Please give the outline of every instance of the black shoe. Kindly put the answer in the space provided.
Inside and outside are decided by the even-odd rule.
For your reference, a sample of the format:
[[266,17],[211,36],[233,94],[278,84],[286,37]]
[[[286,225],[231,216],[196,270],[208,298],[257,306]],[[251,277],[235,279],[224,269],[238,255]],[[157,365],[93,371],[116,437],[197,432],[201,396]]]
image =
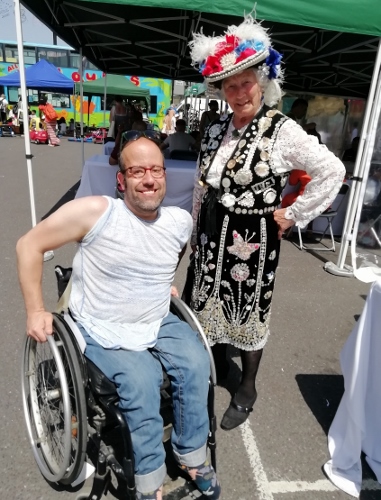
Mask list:
[[254,398],[250,401],[248,405],[242,405],[236,402],[236,395],[233,397],[228,408],[225,412],[220,425],[223,430],[231,430],[237,427],[245,422],[253,410],[253,406],[257,398],[257,394],[256,392]]

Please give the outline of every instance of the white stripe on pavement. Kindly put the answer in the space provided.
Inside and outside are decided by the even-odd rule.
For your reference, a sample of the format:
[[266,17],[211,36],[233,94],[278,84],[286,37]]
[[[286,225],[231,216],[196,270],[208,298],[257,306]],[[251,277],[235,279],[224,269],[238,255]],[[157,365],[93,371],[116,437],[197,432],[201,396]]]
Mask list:
[[337,491],[338,489],[328,480],[323,479],[315,482],[299,481],[273,481],[269,483],[269,487],[274,494],[313,491]]
[[[254,479],[257,485],[258,500],[274,500],[273,494],[283,494],[299,492],[316,491],[326,492],[335,491],[340,491],[337,487],[332,484],[329,480],[325,479],[318,480],[314,482],[300,481],[269,481],[263,467],[254,435],[250,426],[249,419],[243,425],[239,427],[242,435],[243,442],[247,452],[253,473]],[[381,490],[381,486],[378,482],[371,479],[363,480],[362,487],[362,491],[367,490]]]
[[[302,492],[311,491],[339,491],[339,489],[335,486],[328,480],[323,479],[314,482],[298,481],[272,481],[268,483],[270,489],[273,494],[286,493]],[[371,480],[364,480],[362,486],[362,491],[367,490],[381,490],[381,485],[377,481]]]
[[254,478],[257,485],[257,491],[259,495],[259,500],[275,500],[270,489],[268,480],[262,464],[256,442],[248,420],[244,424],[239,427],[242,435],[244,445],[246,449],[253,472]]

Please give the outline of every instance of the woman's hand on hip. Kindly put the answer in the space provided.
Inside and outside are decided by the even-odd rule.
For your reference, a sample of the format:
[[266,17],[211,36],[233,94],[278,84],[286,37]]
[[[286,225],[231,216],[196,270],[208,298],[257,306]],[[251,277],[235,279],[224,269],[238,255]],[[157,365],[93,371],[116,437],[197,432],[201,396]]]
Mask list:
[[274,211],[274,219],[278,226],[278,239],[281,239],[284,232],[295,224],[295,223],[296,222],[291,219],[286,219],[285,216],[286,208],[282,208],[284,209],[279,209]]

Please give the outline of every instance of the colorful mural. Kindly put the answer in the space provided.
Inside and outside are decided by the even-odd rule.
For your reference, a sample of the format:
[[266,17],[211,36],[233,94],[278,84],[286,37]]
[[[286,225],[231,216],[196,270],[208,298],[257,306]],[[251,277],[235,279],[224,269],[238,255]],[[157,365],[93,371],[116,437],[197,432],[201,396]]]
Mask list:
[[[166,109],[170,106],[172,83],[170,79],[160,79],[144,77],[134,76],[125,76],[135,85],[144,88],[148,88],[156,103],[156,112],[149,113],[150,120],[161,128]],[[53,93],[50,97],[59,117],[63,117],[68,121],[75,116],[76,121],[78,121],[81,103],[79,96],[72,96],[60,99],[60,95]],[[84,121],[87,122],[87,115],[89,118],[89,125],[94,126],[108,125],[108,111],[104,122],[104,115],[101,103],[101,97],[94,96],[89,104],[87,97],[84,97],[83,102]],[[69,68],[57,68],[60,72],[77,83],[80,81],[80,75],[77,69]],[[83,81],[90,81],[95,80],[104,76],[103,72],[96,70],[84,70]],[[4,76],[18,69],[17,64],[6,63],[0,62],[0,76]],[[17,99],[17,91],[12,91],[12,89],[8,89],[7,96],[10,102]],[[30,95],[30,103],[33,110],[33,101],[34,97]]]

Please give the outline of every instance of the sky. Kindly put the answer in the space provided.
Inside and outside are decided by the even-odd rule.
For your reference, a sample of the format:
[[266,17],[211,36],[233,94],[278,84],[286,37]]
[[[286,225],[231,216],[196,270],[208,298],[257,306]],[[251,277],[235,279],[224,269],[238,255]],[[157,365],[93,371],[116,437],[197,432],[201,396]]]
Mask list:
[[[53,44],[53,38],[52,31],[43,24],[24,7],[21,7],[21,12],[23,36],[24,42],[29,42],[47,44]],[[13,0],[0,0],[0,40],[16,41],[16,31],[14,9],[14,4]],[[68,45],[58,38],[57,43],[59,45]]]

